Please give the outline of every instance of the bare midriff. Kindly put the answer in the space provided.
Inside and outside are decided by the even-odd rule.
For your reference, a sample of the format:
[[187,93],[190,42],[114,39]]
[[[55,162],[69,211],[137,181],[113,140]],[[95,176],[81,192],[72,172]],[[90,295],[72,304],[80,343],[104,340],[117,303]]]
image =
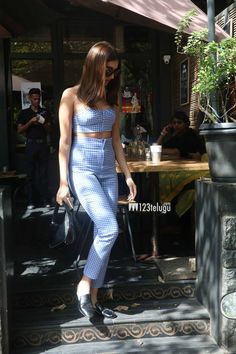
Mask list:
[[111,131],[104,131],[102,132],[90,132],[86,133],[78,132],[74,132],[73,135],[77,137],[86,137],[93,138],[104,139],[111,138],[112,134]]

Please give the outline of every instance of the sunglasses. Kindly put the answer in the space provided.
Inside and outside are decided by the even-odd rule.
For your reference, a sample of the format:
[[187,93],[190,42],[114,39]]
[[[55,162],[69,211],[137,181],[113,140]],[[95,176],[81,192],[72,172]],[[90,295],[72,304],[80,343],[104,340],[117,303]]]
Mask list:
[[118,69],[120,68],[114,69],[111,67],[106,67],[106,69],[105,76],[107,77],[111,77],[109,76],[114,75],[114,77],[117,77],[119,75],[120,71],[120,69]]

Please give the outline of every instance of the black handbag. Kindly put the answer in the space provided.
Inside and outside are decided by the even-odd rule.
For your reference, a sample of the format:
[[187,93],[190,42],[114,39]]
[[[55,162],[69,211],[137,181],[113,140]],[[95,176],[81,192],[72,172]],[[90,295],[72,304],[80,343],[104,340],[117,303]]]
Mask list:
[[50,248],[54,248],[59,246],[63,244],[69,245],[73,244],[78,237],[80,232],[77,215],[79,209],[79,205],[77,209],[78,210],[74,210],[73,206],[63,202],[64,209],[65,209],[63,213],[59,213],[60,204],[55,204],[54,210],[50,224],[50,228],[49,245]]

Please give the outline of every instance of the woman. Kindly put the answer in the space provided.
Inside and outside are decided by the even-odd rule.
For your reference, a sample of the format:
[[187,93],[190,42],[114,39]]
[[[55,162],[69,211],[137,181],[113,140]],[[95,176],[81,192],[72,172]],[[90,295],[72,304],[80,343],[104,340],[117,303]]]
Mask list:
[[114,319],[116,315],[112,310],[108,309],[97,303],[97,296],[98,290],[103,284],[111,249],[118,235],[118,228],[116,216],[118,192],[117,183],[117,175],[115,167],[115,158],[119,164],[125,176],[129,191],[128,200],[134,199],[136,194],[136,188],[125,160],[122,146],[120,140],[118,98],[120,65],[117,53],[113,47],[107,42],[97,42],[89,51],[84,63],[82,75],[78,85],[65,90],[62,96],[59,111],[60,133],[59,153],[60,185],[57,194],[57,202],[61,205],[65,199],[69,197],[69,185],[94,223],[94,240],[88,255],[82,278],[77,287],[78,307],[80,312],[91,319],[96,313]]

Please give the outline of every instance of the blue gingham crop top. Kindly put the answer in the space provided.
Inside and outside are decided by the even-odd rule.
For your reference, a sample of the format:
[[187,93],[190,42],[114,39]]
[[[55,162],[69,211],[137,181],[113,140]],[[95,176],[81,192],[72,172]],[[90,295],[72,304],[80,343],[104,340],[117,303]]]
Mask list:
[[115,109],[111,107],[102,109],[98,109],[87,107],[83,107],[78,111],[74,113],[72,130],[74,134],[81,132],[83,133],[96,132],[111,131],[116,116]]

